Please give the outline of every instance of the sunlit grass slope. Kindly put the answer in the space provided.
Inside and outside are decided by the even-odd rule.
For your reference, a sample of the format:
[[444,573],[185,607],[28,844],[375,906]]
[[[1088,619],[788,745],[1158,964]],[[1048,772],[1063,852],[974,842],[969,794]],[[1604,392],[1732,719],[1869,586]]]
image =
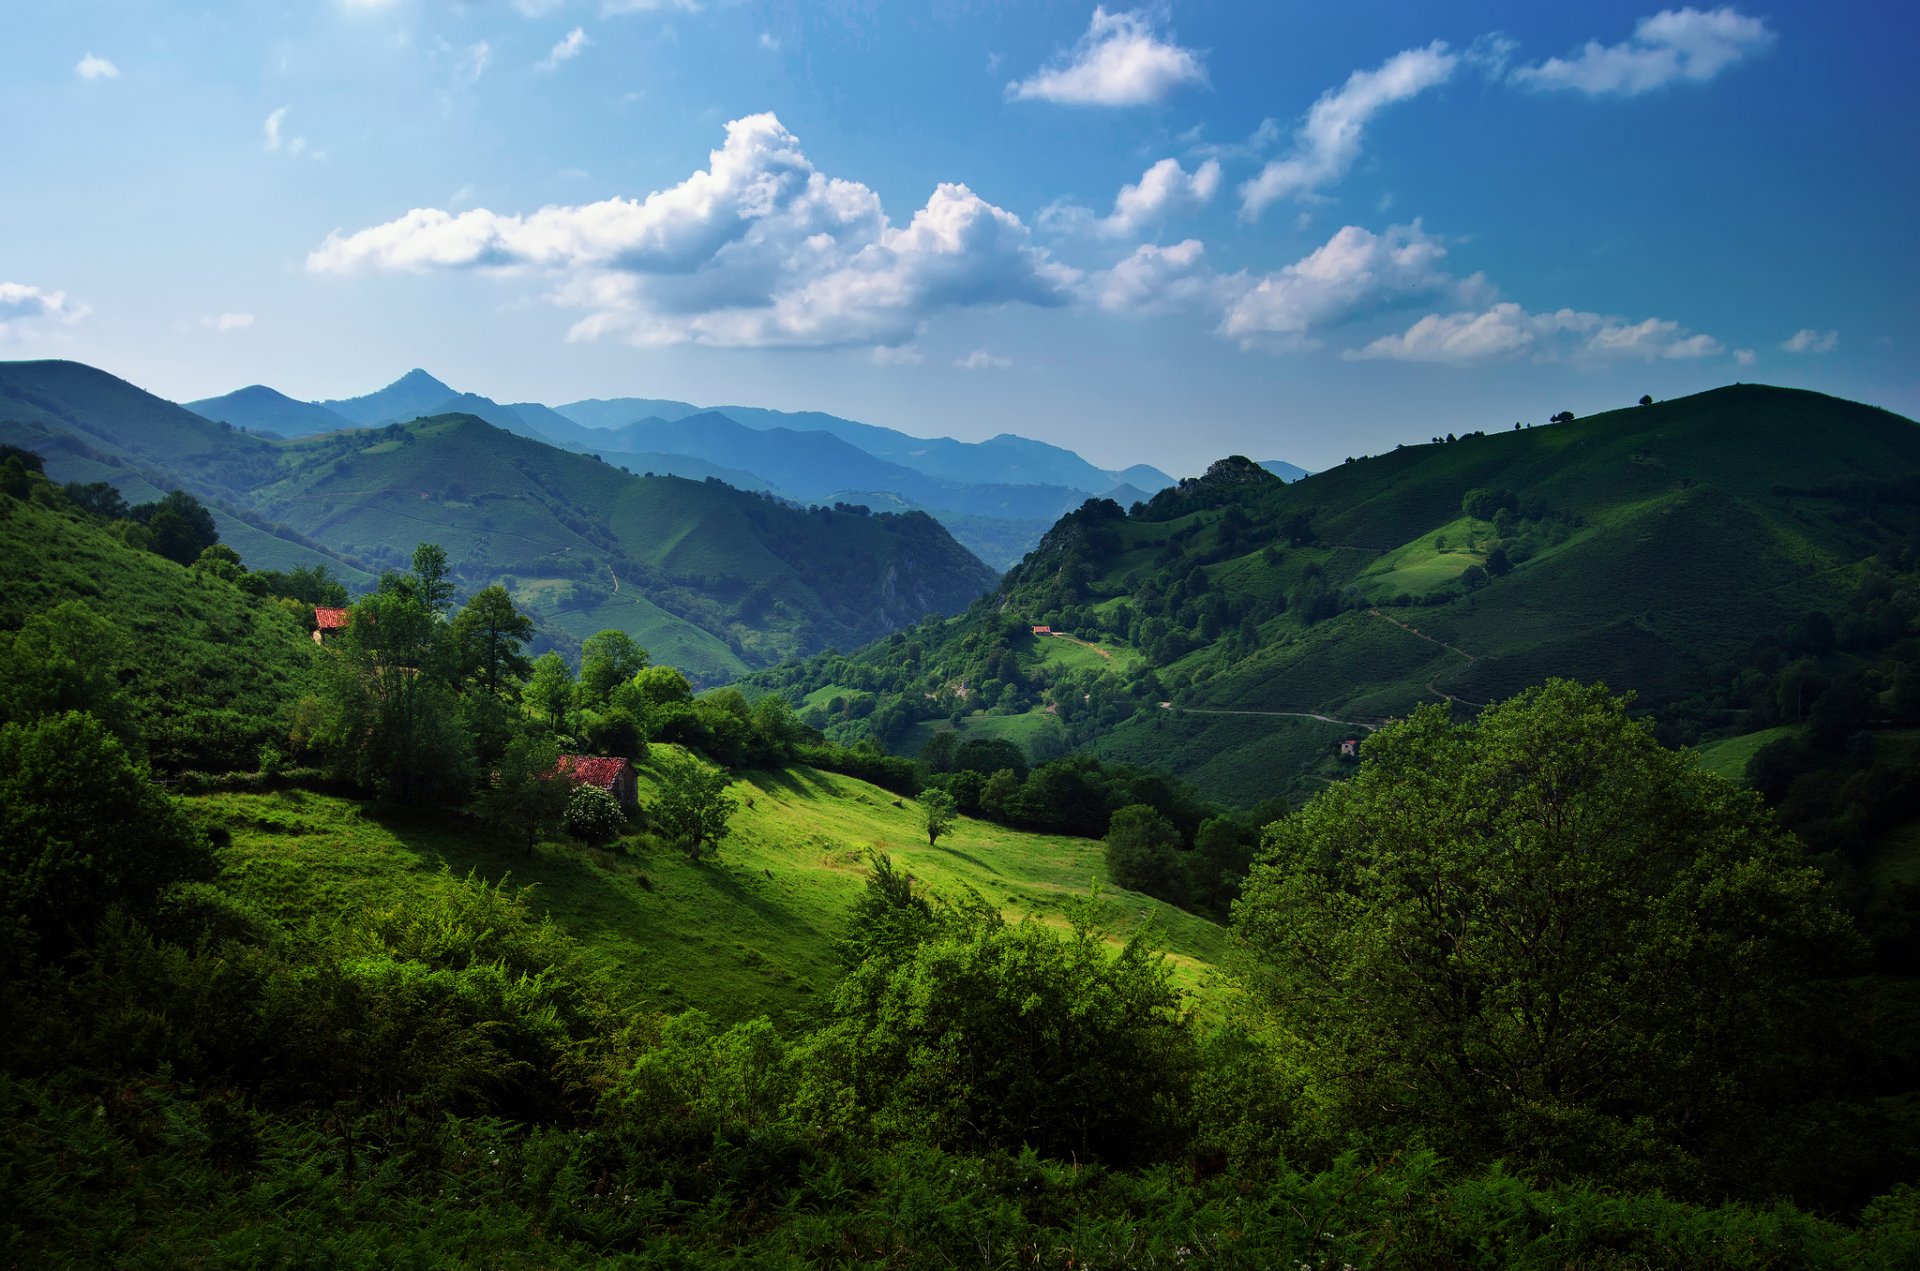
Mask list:
[[[1151,922],[1182,986],[1205,993],[1225,950],[1225,932],[1214,924],[1137,894],[1107,887],[1099,842],[1026,833],[963,818],[937,846],[928,846],[916,804],[851,778],[804,768],[746,775],[733,789],[742,805],[717,856],[696,864],[675,847],[631,839],[632,854],[550,841],[528,858],[498,844],[470,822],[297,790],[268,794],[212,794],[192,800],[197,816],[232,836],[221,854],[226,880],[285,924],[322,923],[446,888],[468,873],[535,886],[538,905],[579,938],[648,1005],[665,1011],[696,1007],[727,1021],[760,1014],[792,1020],[807,1015],[839,974],[833,944],[844,931],[848,909],[862,889],[868,852],[885,851],[936,895],[957,899],[971,889],[1012,918],[1030,914],[1064,927],[1069,907],[1099,881],[1103,922],[1118,938]],[[642,805],[652,796],[652,766],[642,765]]]

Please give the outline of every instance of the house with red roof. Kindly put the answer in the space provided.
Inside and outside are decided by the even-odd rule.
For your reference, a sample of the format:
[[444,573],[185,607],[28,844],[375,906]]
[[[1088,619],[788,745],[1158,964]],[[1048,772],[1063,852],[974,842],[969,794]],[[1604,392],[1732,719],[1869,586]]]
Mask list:
[[327,637],[341,633],[347,629],[350,619],[350,610],[345,608],[315,607],[314,612],[314,629],[312,638],[317,643],[324,643]]
[[625,758],[574,754],[562,754],[552,775],[562,777],[575,784],[591,785],[605,790],[612,794],[622,807],[630,810],[637,807],[637,777],[631,762]]

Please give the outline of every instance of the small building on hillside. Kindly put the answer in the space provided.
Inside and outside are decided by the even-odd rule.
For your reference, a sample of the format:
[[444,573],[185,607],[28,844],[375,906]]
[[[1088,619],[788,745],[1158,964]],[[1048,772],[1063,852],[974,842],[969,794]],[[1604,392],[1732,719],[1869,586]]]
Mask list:
[[315,607],[314,612],[314,629],[312,638],[317,643],[324,643],[327,637],[339,634],[347,629],[350,619],[350,610],[345,608]]
[[1047,625],[1034,625],[1031,629],[1031,633],[1036,636],[1049,636],[1053,634],[1051,627]]
[[1358,739],[1349,738],[1342,740],[1339,744],[1339,754],[1341,758],[1353,759],[1357,757]]
[[591,785],[608,791],[624,809],[637,808],[637,777],[631,762],[624,758],[573,754],[562,754],[552,775],[562,777],[573,783]]

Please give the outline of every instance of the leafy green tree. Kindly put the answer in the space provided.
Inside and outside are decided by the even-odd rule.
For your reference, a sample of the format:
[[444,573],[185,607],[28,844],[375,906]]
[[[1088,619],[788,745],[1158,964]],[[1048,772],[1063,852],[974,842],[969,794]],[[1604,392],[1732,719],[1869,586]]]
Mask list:
[[1374,734],[1359,772],[1273,827],[1234,913],[1235,934],[1256,960],[1253,987],[1293,1046],[1288,1060],[1308,1081],[1307,1105],[1325,1110],[1329,1138],[1382,1125],[1411,1127],[1448,1154],[1537,1160],[1582,1173],[1681,1186],[1715,1167],[1737,1174],[1757,1148],[1741,1138],[1765,1109],[1799,1097],[1829,1046],[1833,987],[1820,981],[1845,967],[1857,938],[1759,798],[1703,771],[1689,754],[1664,750],[1605,688],[1556,680],[1486,710],[1474,724],[1455,725],[1439,704]]
[[1133,804],[1114,811],[1104,842],[1109,876],[1116,885],[1178,904],[1187,900],[1187,882],[1180,854],[1181,840],[1177,828],[1155,808],[1142,804]]
[[1013,812],[1020,793],[1021,782],[1015,771],[1009,768],[1002,768],[992,773],[987,779],[980,793],[980,807],[987,816],[1004,819]]
[[551,738],[523,734],[509,742],[480,797],[480,813],[496,834],[520,847],[529,857],[539,840],[555,831],[566,812],[572,786],[557,773],[561,750]]
[[422,543],[417,546],[412,559],[412,573],[409,580],[420,603],[436,617],[444,614],[451,602],[454,590],[446,553],[438,544]]
[[507,694],[531,673],[532,666],[522,650],[534,631],[532,619],[518,610],[504,587],[494,584],[475,594],[453,619],[452,635],[460,680],[494,695]]
[[576,686],[576,703],[583,708],[598,709],[606,705],[613,691],[649,665],[649,654],[625,632],[607,628],[587,638],[582,645],[580,672]]
[[813,1118],[835,1128],[867,1127],[884,1140],[900,1139],[958,1150],[1031,1148],[1048,1156],[1129,1164],[1162,1158],[1181,1144],[1195,1063],[1194,1041],[1163,958],[1138,936],[1110,955],[1105,934],[1091,921],[1092,904],[1075,908],[1071,933],[1063,938],[1035,919],[1012,926],[982,900],[957,909],[931,910],[912,896],[910,881],[894,876],[861,902],[850,946],[871,948],[835,989],[830,1022],[808,1040],[807,1082],[798,1102]]
[[463,798],[471,783],[470,743],[458,723],[458,699],[452,687],[454,659],[447,627],[407,588],[378,591],[356,606],[346,633],[326,646],[322,661],[320,701],[324,718],[319,737],[337,772],[402,803]]
[[953,797],[944,790],[934,787],[923,791],[918,798],[922,813],[924,826],[930,845],[936,844],[938,839],[951,828],[957,817],[956,803]]
[[551,651],[535,659],[531,665],[531,675],[523,693],[523,701],[534,716],[555,732],[565,731],[568,712],[574,697],[574,681],[564,659],[559,653]]
[[218,543],[218,533],[211,513],[193,496],[176,489],[157,502],[140,505],[132,510],[134,517],[144,524],[150,536],[151,550],[182,565],[191,565],[204,550]]
[[0,939],[12,964],[55,957],[86,941],[98,920],[115,904],[138,915],[148,913],[164,888],[175,881],[210,877],[213,863],[207,842],[174,802],[155,788],[119,739],[91,715],[70,711],[29,722],[0,725]]
[[138,747],[129,703],[118,678],[129,662],[129,643],[116,625],[82,601],[71,600],[28,617],[17,632],[0,634],[0,721],[27,722],[69,711],[85,711],[103,722],[130,747]]
[[693,758],[667,756],[661,764],[661,785],[652,810],[657,823],[671,836],[679,840],[695,861],[701,858],[703,848],[723,838],[738,804],[728,793],[730,779],[727,771],[709,768]]

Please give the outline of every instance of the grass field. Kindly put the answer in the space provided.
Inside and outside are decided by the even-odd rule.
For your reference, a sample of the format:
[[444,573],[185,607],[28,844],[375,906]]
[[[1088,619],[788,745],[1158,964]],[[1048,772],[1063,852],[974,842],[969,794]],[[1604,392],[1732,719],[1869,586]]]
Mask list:
[[[1052,757],[1066,749],[1066,730],[1056,717],[1040,708],[1012,715],[970,714],[964,718],[958,730],[963,741],[974,738],[1012,741],[1037,762],[1037,756]],[[945,720],[918,722],[909,729],[900,747],[902,753],[917,754],[936,732],[952,730],[954,726]]]
[[1739,736],[1703,743],[1694,750],[1703,767],[1736,784],[1745,784],[1745,773],[1748,762],[1757,751],[1776,740],[1793,736],[1798,730],[1795,726],[1785,725]]
[[[839,973],[832,947],[862,886],[867,852],[885,851],[935,894],[954,898],[971,888],[1012,918],[1031,914],[1064,928],[1068,906],[1099,881],[1101,909],[1117,938],[1151,921],[1180,984],[1210,1002],[1223,993],[1211,974],[1226,953],[1226,932],[1216,925],[1143,896],[1107,887],[1101,845],[1096,841],[1030,834],[963,818],[937,846],[928,846],[916,804],[849,777],[797,768],[746,775],[733,789],[742,805],[717,855],[697,865],[675,848],[636,838],[632,854],[547,842],[528,858],[499,845],[469,822],[301,791],[200,796],[191,801],[199,819],[228,830],[232,844],[221,850],[226,879],[244,894],[289,925],[320,924],[446,888],[468,873],[535,886],[536,904],[577,937],[651,1007],[670,1011],[695,1006],[727,1022],[764,1014],[794,1023],[807,1017]],[[650,800],[652,769],[642,765],[641,802]]]

